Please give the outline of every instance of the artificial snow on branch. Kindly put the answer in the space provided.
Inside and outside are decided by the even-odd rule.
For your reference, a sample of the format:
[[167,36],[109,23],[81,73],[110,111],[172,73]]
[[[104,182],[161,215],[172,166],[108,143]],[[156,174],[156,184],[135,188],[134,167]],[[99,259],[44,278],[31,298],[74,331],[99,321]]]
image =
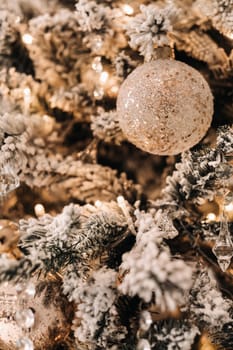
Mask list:
[[177,306],[183,303],[184,292],[190,290],[192,283],[192,268],[186,264],[183,260],[171,256],[168,246],[162,242],[162,238],[167,235],[161,231],[149,214],[142,213],[138,218],[136,223],[137,229],[136,243],[130,252],[124,255],[122,264],[120,268],[121,272],[124,277],[119,289],[125,294],[132,296],[138,295],[147,303],[152,302],[159,306],[162,311],[167,310],[175,310]]

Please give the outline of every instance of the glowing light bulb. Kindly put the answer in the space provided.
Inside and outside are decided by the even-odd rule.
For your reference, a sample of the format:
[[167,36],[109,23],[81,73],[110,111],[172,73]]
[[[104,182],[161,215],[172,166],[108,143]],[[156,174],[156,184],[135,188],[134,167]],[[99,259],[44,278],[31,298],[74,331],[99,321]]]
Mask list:
[[46,115],[43,115],[42,119],[44,123],[44,130],[46,134],[50,134],[52,131],[54,127],[55,122],[53,118],[45,114]]
[[233,212],[233,202],[229,203],[227,206],[226,204],[224,208],[225,210],[225,211],[229,212]]
[[98,208],[100,208],[102,206],[102,202],[100,200],[96,200],[95,202],[95,206]]
[[120,206],[121,206],[125,204],[125,200],[123,196],[119,196],[117,197],[117,201],[119,205]]
[[20,23],[21,19],[20,16],[17,16],[15,20],[15,22],[16,24]]
[[131,6],[127,4],[123,4],[122,7],[123,12],[127,15],[131,15],[134,14],[134,10]]
[[103,66],[101,62],[101,58],[102,57],[99,56],[95,57],[92,63],[92,68],[95,72],[100,73],[102,72],[103,68]]
[[97,35],[98,36],[95,36],[92,42],[92,44],[91,48],[93,52],[97,53],[101,50],[103,46],[103,42],[101,36]]
[[102,87],[98,86],[97,86],[93,92],[93,95],[96,100],[101,100],[104,96],[104,89]]
[[37,217],[40,217],[44,215],[45,213],[45,209],[43,205],[39,203],[34,206],[34,211]]
[[213,213],[208,213],[206,217],[207,222],[211,222],[216,220],[216,215]]
[[100,75],[100,82],[101,84],[105,84],[107,82],[109,75],[109,73],[105,71],[103,71]]
[[24,101],[24,110],[26,114],[29,112],[30,105],[31,101],[31,89],[28,87],[27,87],[23,89]]
[[119,87],[115,85],[116,86],[112,86],[110,90],[113,94],[117,94],[119,90]]
[[33,41],[33,37],[28,33],[25,33],[22,37],[23,44],[24,43],[28,45],[31,45]]
[[24,91],[24,96],[28,97],[29,96],[31,95],[31,89],[27,87],[25,89],[24,87],[23,93]]

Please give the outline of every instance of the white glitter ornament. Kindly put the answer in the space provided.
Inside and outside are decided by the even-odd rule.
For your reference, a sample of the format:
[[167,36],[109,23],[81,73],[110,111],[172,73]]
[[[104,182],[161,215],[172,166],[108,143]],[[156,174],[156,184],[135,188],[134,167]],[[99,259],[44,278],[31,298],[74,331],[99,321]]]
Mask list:
[[117,102],[117,108],[120,125],[127,139],[141,149],[147,152],[159,155],[173,155],[184,151],[192,147],[200,141],[206,133],[211,123],[213,111],[213,97],[207,82],[198,71],[184,63],[175,60],[163,59],[160,59],[144,64],[136,68],[126,79],[123,83],[119,91]]

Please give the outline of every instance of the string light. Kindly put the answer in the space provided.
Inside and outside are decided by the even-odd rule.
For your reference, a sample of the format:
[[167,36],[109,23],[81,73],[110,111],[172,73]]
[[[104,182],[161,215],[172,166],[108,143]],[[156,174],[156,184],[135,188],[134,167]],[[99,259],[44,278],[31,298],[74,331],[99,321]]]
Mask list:
[[23,93],[24,91],[24,96],[28,97],[29,96],[31,95],[31,89],[27,87],[25,89],[24,87]]
[[20,23],[21,19],[20,16],[17,16],[15,20],[15,22],[16,24]]
[[131,6],[127,4],[123,4],[122,7],[123,12],[127,15],[133,15],[134,14],[134,10]]
[[25,113],[27,113],[29,109],[31,101],[31,89],[28,87],[27,87],[23,89],[24,101],[24,105]]
[[216,220],[216,215],[213,213],[208,213],[206,217],[207,222],[211,222]]
[[99,87],[96,87],[93,93],[95,99],[98,100],[102,99],[104,95],[104,90],[103,88],[98,86]]
[[23,43],[28,44],[26,45],[31,45],[33,41],[33,38],[30,34],[26,33],[22,36],[22,39]]
[[97,200],[95,201],[95,205],[97,208],[101,208],[102,204],[103,203],[99,200]]
[[95,36],[92,42],[92,44],[91,48],[93,52],[97,53],[101,50],[103,46],[103,42],[101,36],[97,35],[98,36]]
[[101,62],[101,58],[102,57],[98,56],[96,57],[95,57],[92,63],[92,68],[95,72],[100,73],[103,71],[103,66]]
[[116,86],[112,86],[110,90],[112,92],[110,93],[117,94],[118,93],[119,87],[120,86],[114,85]]
[[43,216],[45,213],[45,209],[43,205],[39,203],[34,206],[34,211],[36,216],[39,217]]
[[54,125],[55,123],[53,118],[45,114],[42,118],[44,123],[44,130],[46,134],[50,134],[52,131],[54,127]]
[[100,75],[100,82],[101,84],[105,84],[107,82],[109,75],[109,73],[105,71],[103,71]]
[[233,202],[229,203],[229,204],[224,206],[225,211],[228,212],[233,212]]

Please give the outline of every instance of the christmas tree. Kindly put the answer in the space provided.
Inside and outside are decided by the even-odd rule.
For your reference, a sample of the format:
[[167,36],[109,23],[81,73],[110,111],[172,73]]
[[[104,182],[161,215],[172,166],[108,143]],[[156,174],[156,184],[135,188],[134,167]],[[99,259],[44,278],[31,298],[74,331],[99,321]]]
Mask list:
[[231,126],[233,111],[233,0],[65,0],[1,0],[0,11],[0,201],[0,350],[18,349],[23,350],[192,350],[233,350],[233,306],[232,299],[233,271],[231,267],[233,215],[233,130]]

